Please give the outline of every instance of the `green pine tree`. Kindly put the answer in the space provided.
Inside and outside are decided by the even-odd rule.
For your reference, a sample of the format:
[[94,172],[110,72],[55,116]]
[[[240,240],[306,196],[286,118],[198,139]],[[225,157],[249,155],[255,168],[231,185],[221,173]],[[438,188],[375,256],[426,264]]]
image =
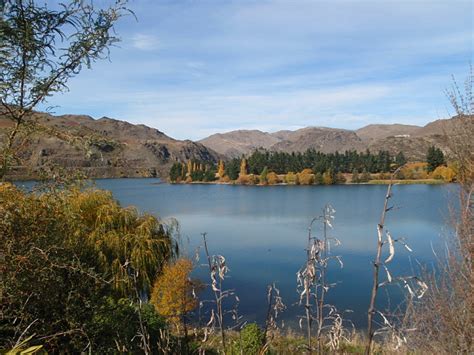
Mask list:
[[403,153],[404,152],[399,152],[396,157],[395,160],[395,162],[398,168],[399,167],[405,165],[407,162],[407,160]]
[[443,152],[438,148],[431,146],[428,150],[427,157],[426,155],[426,160],[428,164],[428,172],[433,172],[438,166],[443,165],[445,164],[445,160]]

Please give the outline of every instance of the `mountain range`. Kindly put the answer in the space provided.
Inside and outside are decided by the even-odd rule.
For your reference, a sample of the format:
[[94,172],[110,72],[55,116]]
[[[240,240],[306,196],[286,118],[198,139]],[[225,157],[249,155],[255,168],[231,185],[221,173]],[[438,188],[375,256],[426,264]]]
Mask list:
[[372,124],[356,130],[350,130],[321,127],[306,127],[293,131],[285,130],[272,133],[255,130],[239,130],[215,134],[199,141],[205,146],[229,158],[245,155],[259,148],[263,148],[272,151],[297,152],[303,152],[311,148],[324,153],[343,152],[347,150],[363,151],[367,149],[373,151],[386,150],[395,155],[401,151],[409,158],[413,160],[423,159],[429,147],[434,145],[446,150],[446,138],[453,130],[458,119],[454,118],[434,121],[423,127],[411,125],[393,124]]
[[[383,124],[369,125],[357,130],[350,130],[321,127],[308,127],[292,131],[286,130],[270,133],[257,130],[239,130],[212,135],[197,142],[173,139],[157,129],[105,117],[98,119],[82,115],[68,115],[56,116],[46,113],[35,113],[32,120],[37,128],[28,135],[25,142],[16,148],[19,163],[11,170],[10,178],[34,178],[38,176],[41,169],[52,165],[81,170],[90,178],[167,176],[170,166],[175,162],[183,162],[189,159],[195,159],[214,163],[221,159],[229,159],[251,153],[254,149],[263,148],[273,151],[302,152],[310,148],[326,153],[349,150],[363,151],[368,149],[372,151],[387,150],[394,155],[401,151],[411,160],[424,159],[428,148],[434,144],[447,152],[446,138],[455,129],[457,117],[432,122],[423,127],[410,125],[392,124]],[[5,135],[12,122],[4,117],[0,118],[0,143],[5,140]]]

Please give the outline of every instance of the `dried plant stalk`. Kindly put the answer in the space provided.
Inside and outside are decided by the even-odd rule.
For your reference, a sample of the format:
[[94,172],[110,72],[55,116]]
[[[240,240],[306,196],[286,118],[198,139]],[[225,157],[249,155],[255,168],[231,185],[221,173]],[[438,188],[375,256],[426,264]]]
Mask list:
[[265,324],[263,344],[264,344],[264,348],[268,347],[270,342],[269,337],[270,331],[274,331],[278,329],[277,321],[279,314],[285,310],[286,308],[285,304],[284,304],[279,290],[274,283],[268,286],[267,297],[268,306],[266,320]]
[[[305,267],[297,272],[298,290],[300,297],[300,304],[305,303],[305,316],[300,319],[300,327],[302,327],[302,321],[305,320],[306,324],[307,349],[310,353],[314,350],[312,342],[313,329],[313,321],[317,322],[316,337],[318,345],[318,351],[322,353],[323,347],[321,337],[325,321],[330,319],[324,315],[325,303],[325,297],[326,293],[332,285],[327,285],[327,272],[328,262],[332,259],[338,260],[342,267],[341,257],[337,256],[333,256],[329,255],[330,239],[335,240],[337,245],[341,243],[335,238],[330,238],[328,234],[328,229],[332,227],[332,221],[335,211],[330,205],[326,205],[321,216],[313,218],[309,226],[308,231],[307,258]],[[313,225],[317,220],[322,221],[323,227],[323,235],[321,239],[313,236]],[[313,299],[314,301],[315,315],[313,315]]]
[[[226,350],[225,331],[223,321],[223,313],[222,302],[223,298],[222,287],[222,283],[223,277],[228,268],[225,265],[225,258],[223,266],[222,263],[216,263],[215,260],[212,260],[208,249],[206,237],[206,233],[202,234],[203,239],[204,247],[208,263],[209,269],[212,285],[211,285],[215,298],[217,319],[221,337],[222,344],[225,354]],[[210,323],[212,324],[214,319],[214,312],[212,311]],[[219,283],[219,287],[217,287],[217,282]],[[216,274],[219,276],[216,279]]]

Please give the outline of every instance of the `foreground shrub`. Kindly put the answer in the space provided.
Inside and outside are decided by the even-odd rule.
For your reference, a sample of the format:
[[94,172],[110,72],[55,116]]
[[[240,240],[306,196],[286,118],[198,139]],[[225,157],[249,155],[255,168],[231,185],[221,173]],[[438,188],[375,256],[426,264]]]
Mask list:
[[[125,351],[136,352],[140,351],[138,340],[136,336],[137,332],[140,328],[140,320],[138,314],[138,305],[125,298],[116,300],[112,297],[107,297],[102,300],[101,304],[94,309],[93,316],[87,327],[89,337],[92,341],[91,348],[94,351],[109,352]],[[165,320],[156,313],[151,304],[143,304],[140,316],[150,338],[150,344],[154,345],[160,342],[160,330],[165,330],[167,327]]]
[[[121,330],[114,333],[107,344],[101,339],[109,327],[97,325],[96,319],[110,318],[112,324],[116,316],[115,311],[122,315],[126,310],[119,300],[125,297],[134,311],[138,295],[148,297],[152,283],[164,264],[177,253],[169,231],[155,217],[148,215],[139,215],[135,209],[122,207],[114,200],[109,192],[98,190],[82,191],[76,188],[68,188],[40,193],[26,193],[9,184],[1,184],[0,189],[0,249],[2,253],[0,292],[2,296],[0,307],[0,343],[11,347],[24,331],[24,337],[34,334],[33,342],[39,339],[48,351],[80,352],[88,348],[94,351],[93,346],[114,346],[118,343],[126,344],[128,351],[139,348],[140,342],[134,321],[115,323]],[[135,341],[128,337],[131,331],[129,327],[133,327]]]
[[255,355],[259,354],[263,346],[264,334],[257,324],[251,323],[245,326],[241,331],[239,340],[233,344],[232,350],[232,354],[238,354]]

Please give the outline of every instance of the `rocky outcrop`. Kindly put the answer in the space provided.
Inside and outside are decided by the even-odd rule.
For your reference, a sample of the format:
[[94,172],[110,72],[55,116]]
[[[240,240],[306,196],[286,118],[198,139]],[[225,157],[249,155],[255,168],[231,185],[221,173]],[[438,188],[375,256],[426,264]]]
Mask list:
[[[41,170],[52,166],[56,166],[76,171],[80,171],[90,178],[141,177],[161,176],[166,177],[170,167],[176,161],[184,162],[189,159],[195,159],[216,163],[220,155],[201,144],[187,140],[183,141],[173,139],[160,131],[143,125],[134,125],[130,123],[109,118],[103,118],[96,120],[88,116],[71,115],[55,116],[44,113],[36,113],[33,119],[36,123],[36,128],[28,137],[25,143],[18,150],[19,163],[10,171],[9,178],[14,179],[36,178],[41,174]],[[0,118],[0,143],[11,123],[6,118]]]

